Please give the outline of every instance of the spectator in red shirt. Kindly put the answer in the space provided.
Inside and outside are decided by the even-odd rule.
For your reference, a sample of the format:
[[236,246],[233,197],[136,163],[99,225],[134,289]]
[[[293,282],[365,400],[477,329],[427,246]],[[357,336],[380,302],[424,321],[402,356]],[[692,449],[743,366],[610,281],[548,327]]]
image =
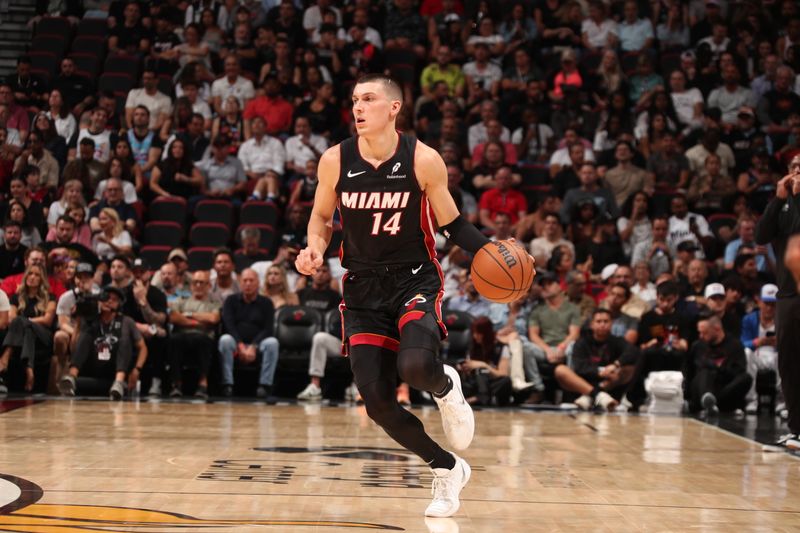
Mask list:
[[527,202],[525,196],[519,192],[511,188],[512,180],[512,174],[510,168],[504,167],[497,172],[495,179],[495,188],[485,191],[480,199],[479,205],[480,221],[483,226],[492,230],[496,229],[494,221],[495,215],[499,212],[506,213],[510,217],[512,226],[527,214]]
[[262,117],[266,123],[266,134],[273,136],[278,136],[282,133],[288,133],[292,127],[293,105],[284,99],[281,95],[281,85],[276,76],[268,76],[264,81],[265,95],[256,97],[248,102],[244,111],[244,118],[249,121],[258,116]]
[[[46,253],[41,247],[33,247],[26,250],[24,262],[26,272],[31,265],[36,265],[46,270]],[[4,279],[0,287],[6,294],[15,294],[24,276],[24,272],[18,274],[9,276]],[[48,282],[50,287],[50,291],[58,298],[67,290],[64,286],[54,275],[48,275]]]
[[9,113],[5,126],[9,129],[16,129],[19,133],[20,141],[24,143],[30,130],[30,119],[26,110],[15,103],[14,94],[11,87],[8,83],[4,82],[0,84],[0,104],[7,105]]

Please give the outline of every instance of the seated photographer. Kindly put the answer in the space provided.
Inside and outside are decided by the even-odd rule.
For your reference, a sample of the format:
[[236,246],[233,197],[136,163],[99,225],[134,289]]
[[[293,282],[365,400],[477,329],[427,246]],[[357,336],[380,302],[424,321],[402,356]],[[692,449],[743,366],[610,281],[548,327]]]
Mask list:
[[469,403],[479,405],[495,405],[504,406],[509,404],[512,396],[512,388],[510,374],[510,351],[507,345],[496,341],[493,325],[486,316],[476,318],[472,323],[470,328],[472,336],[468,358],[457,365],[462,377],[464,396]]
[[[162,378],[165,367],[165,357],[168,346],[167,333],[167,322],[168,314],[167,297],[163,292],[150,284],[152,272],[146,260],[142,258],[137,258],[131,263],[130,270],[133,276],[132,281],[126,285],[121,287],[125,295],[125,302],[121,312],[133,320],[137,329],[144,339],[148,353],[148,370],[152,375],[148,395],[156,397],[161,396],[161,386]],[[127,261],[115,261],[116,269],[121,270],[118,277],[127,279]]]
[[[68,373],[59,381],[59,390],[63,395],[74,396],[76,391],[76,380],[80,373],[98,377],[113,376],[114,380],[109,392],[109,397],[113,400],[122,400],[126,389],[126,375],[128,379],[128,388],[134,388],[147,357],[147,348],[132,319],[123,315],[120,311],[124,301],[124,294],[118,287],[106,286],[98,297],[99,303],[99,313],[98,317],[82,326],[75,348]],[[128,373],[136,349],[136,359],[133,369]]]
[[220,322],[220,304],[210,296],[210,275],[208,271],[197,270],[192,274],[191,289],[191,297],[178,299],[170,304],[170,314],[169,319],[174,327],[171,337],[168,360],[172,385],[170,397],[182,397],[182,369],[184,361],[192,360],[199,362],[199,377],[195,397],[208,399],[207,378],[215,346],[214,340],[217,327]]
[[257,273],[251,269],[245,269],[238,278],[241,292],[227,297],[223,305],[222,318],[225,332],[218,341],[222,374],[222,394],[226,397],[232,396],[234,359],[238,359],[243,364],[253,364],[260,356],[260,371],[256,397],[268,400],[271,395],[273,382],[279,354],[279,344],[273,335],[275,310],[271,300],[259,294],[259,282]]
[[87,263],[79,263],[76,268],[74,288],[64,293],[58,300],[56,308],[56,315],[58,323],[58,328],[54,336],[53,343],[54,347],[51,362],[51,377],[54,386],[68,367],[68,358],[74,351],[80,330],[81,323],[96,319],[98,312],[98,298],[102,290],[93,281],[94,271],[93,267]]
[[3,343],[4,350],[0,356],[0,387],[4,388],[4,375],[7,371],[13,353],[19,353],[25,374],[24,391],[29,392],[33,390],[35,377],[34,372],[35,356],[37,348],[49,351],[52,346],[52,328],[56,305],[55,296],[50,292],[44,269],[37,265],[30,265],[24,273],[20,287],[10,298],[9,327]]
[[637,354],[636,349],[622,337],[612,335],[612,316],[610,311],[605,309],[595,309],[591,316],[588,333],[584,334],[575,344],[572,354],[571,366],[559,365],[555,368],[555,377],[562,389],[581,395],[575,402],[582,410],[589,410],[595,407],[608,411],[614,410],[625,392],[626,387],[633,375]]

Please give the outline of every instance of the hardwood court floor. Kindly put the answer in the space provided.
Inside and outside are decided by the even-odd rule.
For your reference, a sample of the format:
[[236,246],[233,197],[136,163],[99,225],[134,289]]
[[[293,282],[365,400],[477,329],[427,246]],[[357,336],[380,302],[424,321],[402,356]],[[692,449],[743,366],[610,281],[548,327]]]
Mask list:
[[[454,518],[424,522],[423,513],[430,496],[430,475],[426,467],[391,441],[357,407],[281,406],[235,403],[171,403],[47,400],[0,414],[0,531],[36,532],[114,531],[147,532],[207,531],[348,532],[376,530],[461,533],[555,531],[800,531],[800,461],[784,453],[762,453],[760,445],[692,419],[648,416],[572,414],[560,412],[478,411],[476,438],[464,456],[473,467],[473,478],[462,494],[462,508]],[[432,408],[413,409],[436,438],[443,439],[439,414]]]

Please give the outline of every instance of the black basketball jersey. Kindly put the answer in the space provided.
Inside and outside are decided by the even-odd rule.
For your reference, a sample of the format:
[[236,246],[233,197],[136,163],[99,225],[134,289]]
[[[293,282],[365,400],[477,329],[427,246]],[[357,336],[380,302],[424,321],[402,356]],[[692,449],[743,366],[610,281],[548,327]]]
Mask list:
[[376,168],[362,158],[358,146],[358,137],[353,137],[340,143],[341,164],[337,190],[343,232],[340,258],[343,266],[349,270],[360,270],[382,266],[412,263],[423,263],[435,258],[434,239],[434,215],[427,198],[419,186],[414,172],[415,138],[400,133],[396,154]]

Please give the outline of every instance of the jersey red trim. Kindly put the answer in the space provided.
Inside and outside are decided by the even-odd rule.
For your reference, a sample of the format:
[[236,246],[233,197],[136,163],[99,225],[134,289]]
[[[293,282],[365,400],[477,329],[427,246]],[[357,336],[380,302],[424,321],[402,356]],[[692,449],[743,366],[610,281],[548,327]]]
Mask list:
[[352,335],[349,341],[350,346],[361,345],[365,344],[388,349],[396,352],[399,348],[399,341],[382,335],[370,333],[360,333]]
[[436,257],[433,261],[440,279],[440,289],[436,297],[435,304],[435,311],[437,322],[442,332],[443,339],[447,338],[448,334],[446,326],[443,321],[442,304],[444,293],[444,276],[442,268]]
[[436,259],[434,217],[430,203],[427,197],[423,192],[421,199],[420,214],[420,226],[423,233],[425,246],[429,256],[429,259],[433,260]]

